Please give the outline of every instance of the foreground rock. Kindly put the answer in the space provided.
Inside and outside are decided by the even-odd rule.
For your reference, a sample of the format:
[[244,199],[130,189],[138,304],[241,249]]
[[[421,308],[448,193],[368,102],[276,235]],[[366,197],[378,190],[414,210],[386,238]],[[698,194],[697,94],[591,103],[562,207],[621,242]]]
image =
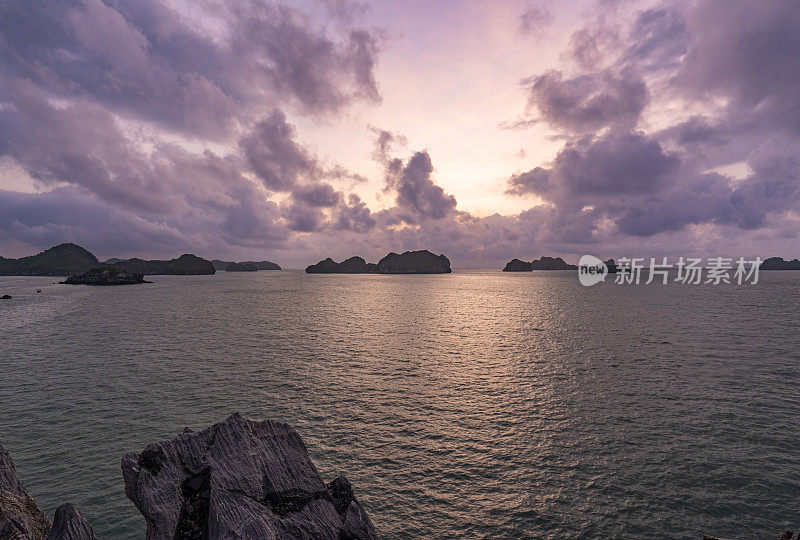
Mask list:
[[[800,531],[785,530],[781,535],[777,537],[777,540],[800,540]],[[709,535],[703,535],[702,540],[730,540],[732,539],[720,538],[715,536]]]
[[225,421],[197,433],[187,432],[172,440],[149,444],[140,454],[130,454],[122,458],[125,492],[145,517],[147,524],[147,538],[284,538],[369,539],[376,538],[375,528],[353,494],[349,482],[341,476],[326,486],[313,464],[299,435],[288,425],[272,421],[252,422],[235,413]]
[[72,504],[65,503],[58,508],[55,513],[53,525],[49,533],[45,540],[96,540],[95,534],[91,526]]
[[800,270],[800,260],[796,259],[786,261],[780,257],[771,257],[762,262],[759,268],[761,270]]
[[225,270],[229,272],[255,272],[259,270],[254,264],[248,263],[240,263],[232,262],[227,266]]
[[389,253],[376,264],[367,262],[361,257],[352,257],[340,263],[336,263],[330,257],[306,268],[306,273],[367,273],[390,274],[428,274],[451,273],[450,260],[444,255],[436,255],[427,250],[405,252],[401,254]]
[[128,271],[113,267],[97,267],[83,274],[79,274],[68,277],[62,284],[83,285],[111,286],[116,285],[125,285],[147,283],[144,279],[143,274]]
[[92,540],[96,538],[92,527],[71,504],[64,504],[56,510],[54,522],[52,525],[33,499],[24,488],[17,475],[15,466],[8,452],[0,445],[0,539],[51,540]]
[[7,294],[3,294],[5,295],[0,296],[0,299],[6,300],[7,299],[12,299],[12,296]]
[[8,452],[0,445],[0,538],[41,539],[45,538],[51,527],[50,523],[45,514],[41,511],[31,496],[27,493],[17,475],[15,466]]

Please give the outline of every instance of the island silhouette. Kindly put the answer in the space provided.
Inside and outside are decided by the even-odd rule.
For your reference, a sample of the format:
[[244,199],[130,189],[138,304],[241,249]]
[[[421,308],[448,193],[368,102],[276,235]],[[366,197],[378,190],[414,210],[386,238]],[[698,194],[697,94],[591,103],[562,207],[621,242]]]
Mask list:
[[451,273],[450,260],[444,255],[436,255],[427,250],[407,251],[401,254],[392,252],[385,256],[377,263],[367,263],[362,257],[356,256],[349,258],[337,264],[333,259],[327,258],[313,265],[308,266],[305,271],[309,273],[320,273],[324,274],[337,273],[408,274],[432,274]]

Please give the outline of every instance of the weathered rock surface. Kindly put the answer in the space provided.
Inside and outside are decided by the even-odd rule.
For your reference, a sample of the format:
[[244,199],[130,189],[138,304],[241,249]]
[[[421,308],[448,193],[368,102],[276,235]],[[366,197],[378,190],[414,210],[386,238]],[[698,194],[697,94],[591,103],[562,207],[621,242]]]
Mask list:
[[348,481],[341,476],[326,486],[313,464],[299,435],[288,425],[272,421],[254,422],[235,414],[224,421],[199,432],[185,432],[174,439],[150,444],[139,454],[128,454],[122,460],[125,492],[145,517],[147,524],[147,538],[289,538],[366,539],[377,538],[374,527],[355,497]]
[[44,539],[51,527],[50,522],[31,496],[27,493],[17,475],[15,466],[8,452],[0,445],[0,539]]
[[369,273],[392,274],[428,274],[451,273],[450,260],[444,255],[436,255],[427,250],[405,252],[401,254],[390,253],[377,263],[367,263],[362,257],[354,256],[338,264],[329,257],[306,268],[306,273]]
[[45,540],[96,540],[96,536],[91,526],[72,504],[66,503],[59,506],[55,513],[53,525],[49,533]]
[[104,286],[149,283],[144,280],[143,274],[128,271],[113,267],[97,267],[83,274],[79,274],[68,277],[62,284],[68,284],[77,285],[79,284]]
[[[800,531],[785,530],[781,535],[777,537],[777,540],[800,540]],[[703,540],[731,540],[710,535],[703,535]]]
[[764,260],[759,267],[760,270],[800,270],[800,260],[796,259],[786,261],[780,257],[771,257]]

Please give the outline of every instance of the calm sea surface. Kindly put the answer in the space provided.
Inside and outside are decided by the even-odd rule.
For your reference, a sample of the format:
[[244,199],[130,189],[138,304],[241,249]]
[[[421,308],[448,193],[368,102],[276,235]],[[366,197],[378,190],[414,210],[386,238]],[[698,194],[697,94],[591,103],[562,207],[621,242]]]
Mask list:
[[125,496],[119,462],[122,454],[139,451],[149,442],[176,436],[185,425],[199,430],[238,411],[253,419],[272,418],[290,423],[300,432],[325,480],[346,474],[383,537],[473,538],[564,537],[699,537],[704,533],[736,538],[775,537],[786,528],[800,528],[800,272],[764,272],[757,286],[579,286],[575,272],[504,274],[498,271],[464,271],[435,276],[319,275],[285,271],[201,276],[152,276],[153,284],[110,288],[54,285],[55,278],[0,278],[0,294],[13,294],[13,300],[0,301],[0,442],[12,454],[22,481],[50,517],[61,502],[74,502],[103,538],[142,538],[145,522]]

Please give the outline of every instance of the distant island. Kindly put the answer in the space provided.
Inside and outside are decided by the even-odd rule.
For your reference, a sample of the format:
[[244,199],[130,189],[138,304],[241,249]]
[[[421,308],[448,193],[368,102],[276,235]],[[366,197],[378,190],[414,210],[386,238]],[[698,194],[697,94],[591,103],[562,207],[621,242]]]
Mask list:
[[399,254],[393,252],[384,257],[377,263],[367,263],[362,257],[353,256],[338,264],[329,257],[306,268],[306,273],[359,273],[382,274],[430,274],[451,273],[450,261],[445,255],[436,255],[427,250],[409,251]]
[[114,259],[110,259],[104,263],[122,269],[146,275],[205,275],[214,274],[216,271],[212,263],[207,260],[191,254],[184,254],[176,259],[166,260],[145,260],[137,258],[133,258],[124,260]]
[[[502,271],[507,272],[526,272],[536,270],[576,270],[578,266],[566,263],[562,258],[558,257],[555,258],[544,256],[539,259],[528,262],[515,258],[508,262]],[[616,273],[617,269],[614,259],[609,259],[605,262],[609,273]]]
[[146,275],[182,275],[215,274],[215,268],[211,262],[191,254],[185,254],[176,259],[168,260],[145,260],[134,258],[125,260],[114,258],[101,263],[95,255],[84,248],[72,243],[64,243],[46,250],[38,254],[17,259],[0,257],[0,275],[33,276],[67,276],[75,274],[82,274],[101,266],[112,267],[134,273]]
[[774,270],[800,270],[800,262],[797,258],[787,261],[780,257],[770,257],[763,261],[758,269],[767,271]]
[[246,264],[255,266],[256,270],[281,270],[281,268],[278,264],[268,261],[245,261],[237,263],[230,261],[223,261],[218,259],[214,259],[210,261],[218,271],[223,270],[227,270],[231,264]]
[[224,271],[231,272],[254,272],[259,271],[255,264],[243,262],[239,263],[235,262],[230,262]]
[[45,276],[65,276],[85,272],[101,264],[93,254],[80,246],[70,243],[64,243],[46,250],[35,255],[15,259],[0,257],[0,275]]
[[144,275],[114,267],[106,266],[100,266],[92,269],[85,273],[72,275],[64,280],[61,284],[107,286],[151,283],[144,280]]
[[528,262],[523,261],[516,258],[507,263],[503,271],[506,272],[517,272],[537,270],[576,270],[578,266],[568,264],[560,257],[553,258],[548,256],[544,256],[539,259]]

